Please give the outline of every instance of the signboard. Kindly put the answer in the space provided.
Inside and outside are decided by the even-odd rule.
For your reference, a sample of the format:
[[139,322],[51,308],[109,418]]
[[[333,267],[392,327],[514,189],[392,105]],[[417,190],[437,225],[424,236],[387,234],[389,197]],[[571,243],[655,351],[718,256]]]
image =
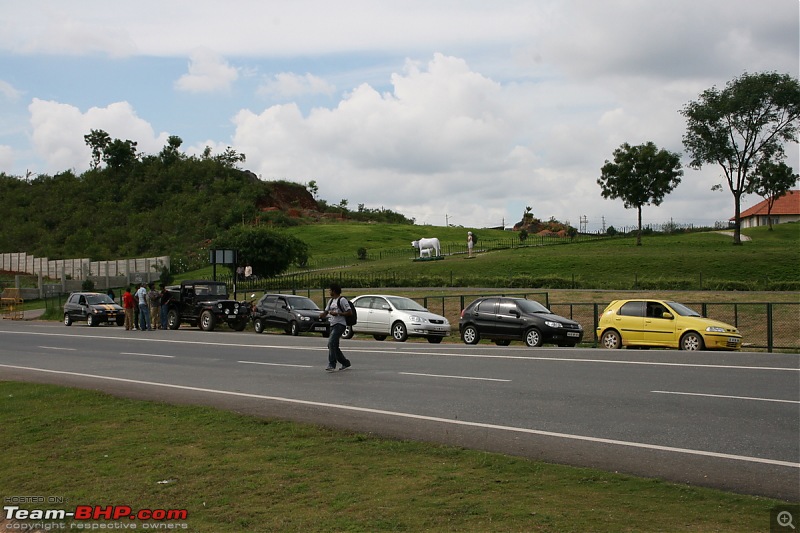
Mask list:
[[228,249],[210,249],[210,264],[214,265],[219,264],[228,265],[232,265],[236,263],[236,251]]

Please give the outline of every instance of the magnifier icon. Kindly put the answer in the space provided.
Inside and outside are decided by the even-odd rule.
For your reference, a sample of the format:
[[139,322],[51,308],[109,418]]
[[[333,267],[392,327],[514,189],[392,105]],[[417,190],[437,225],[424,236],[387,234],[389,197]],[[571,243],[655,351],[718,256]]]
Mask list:
[[793,530],[797,529],[793,524],[793,518],[792,514],[788,511],[780,511],[777,516],[777,522],[779,526],[784,527],[789,527]]

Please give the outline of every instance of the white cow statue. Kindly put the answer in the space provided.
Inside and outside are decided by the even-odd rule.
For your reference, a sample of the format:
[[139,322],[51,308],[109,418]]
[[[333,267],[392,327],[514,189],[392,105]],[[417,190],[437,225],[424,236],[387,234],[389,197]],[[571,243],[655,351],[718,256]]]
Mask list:
[[420,257],[426,256],[431,257],[432,250],[434,252],[433,256],[441,256],[441,248],[439,238],[423,238],[419,240],[412,241],[412,246],[420,251]]

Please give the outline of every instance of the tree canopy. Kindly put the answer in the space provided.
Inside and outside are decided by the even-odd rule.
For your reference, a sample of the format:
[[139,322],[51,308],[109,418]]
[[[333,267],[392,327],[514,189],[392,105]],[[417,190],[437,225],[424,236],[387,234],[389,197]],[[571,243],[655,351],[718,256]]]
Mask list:
[[680,182],[682,173],[679,155],[665,150],[659,150],[653,142],[631,147],[627,142],[613,152],[614,162],[607,161],[601,169],[601,176],[597,181],[601,188],[603,198],[622,199],[626,209],[633,208],[638,209],[638,222],[637,245],[641,245],[642,220],[642,207],[651,204],[658,206],[662,203],[664,196],[673,190]]
[[800,124],[800,83],[789,75],[769,72],[756,74],[745,74],[731,81],[721,90],[714,87],[703,92],[698,99],[685,105],[681,112],[687,118],[687,131],[682,140],[691,158],[692,168],[700,168],[705,164],[717,164],[722,167],[729,188],[734,198],[734,244],[741,244],[741,226],[740,217],[742,196],[752,191],[757,168],[765,161],[779,162],[786,158],[784,144],[797,141],[798,128]]

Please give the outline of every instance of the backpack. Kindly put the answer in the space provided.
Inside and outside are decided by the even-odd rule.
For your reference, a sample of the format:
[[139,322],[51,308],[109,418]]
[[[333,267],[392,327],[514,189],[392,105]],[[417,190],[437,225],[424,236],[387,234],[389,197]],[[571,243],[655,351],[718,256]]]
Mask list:
[[[347,301],[350,306],[351,310],[351,315],[344,317],[348,326],[354,326],[357,322],[357,314],[355,306],[348,299]],[[344,298],[340,296],[337,302],[337,306],[341,311],[341,299]]]
[[476,233],[474,232],[472,232],[472,238],[473,246],[478,244],[478,238]]

